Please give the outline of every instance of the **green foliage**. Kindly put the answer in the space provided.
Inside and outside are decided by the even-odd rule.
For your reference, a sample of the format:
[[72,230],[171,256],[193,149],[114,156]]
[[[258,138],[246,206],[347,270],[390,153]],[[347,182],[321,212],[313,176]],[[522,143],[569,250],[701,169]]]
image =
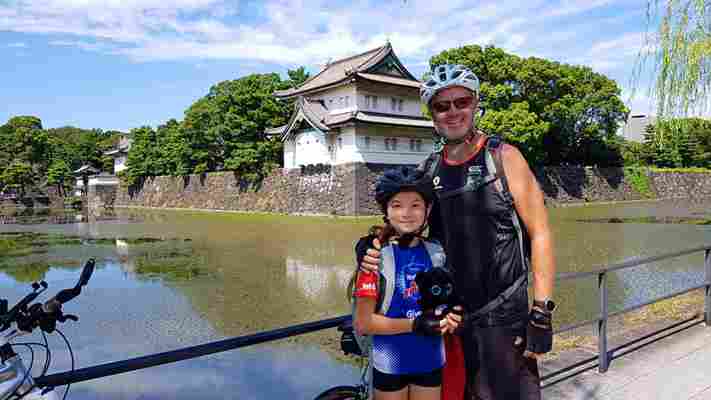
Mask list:
[[277,90],[300,85],[310,76],[301,68],[288,71],[289,80],[282,81],[277,74],[253,74],[234,80],[221,82],[211,87],[208,94],[191,105],[186,111],[183,122],[171,120],[157,128],[143,127],[132,131],[133,139],[127,162],[127,169],[121,174],[124,181],[130,185],[139,184],[145,177],[163,175],[181,176],[221,170],[231,170],[249,180],[258,180],[281,163],[281,142],[266,140],[262,135],[266,128],[285,124],[290,114],[294,103],[278,101],[272,94]]
[[550,124],[540,120],[536,114],[530,112],[528,103],[524,102],[510,104],[510,108],[499,110],[494,110],[486,113],[479,123],[478,127],[487,133],[504,137],[505,140],[515,145],[523,154],[529,163],[534,164],[541,164],[545,158],[545,151],[543,147],[543,137],[549,129]]
[[[533,57],[521,58],[492,46],[483,48],[474,44],[444,51],[430,60],[431,66],[443,63],[457,63],[471,67],[481,80],[482,106],[492,117],[485,116],[481,125],[499,134],[505,129],[515,129],[505,137],[520,145],[525,153],[533,159],[532,163],[558,165],[563,163],[606,166],[622,164],[616,133],[619,125],[625,120],[628,111],[620,97],[621,91],[614,81],[585,67],[568,65]],[[531,124],[527,131],[525,124],[516,122],[514,118],[522,118]],[[495,128],[496,123],[502,123],[505,127]]]
[[5,186],[19,191],[23,194],[31,190],[43,191],[44,185],[56,185],[61,194],[71,187],[72,179],[71,172],[82,165],[87,164],[107,170],[114,161],[102,154],[116,144],[120,132],[103,132],[97,129],[88,130],[72,127],[64,127],[44,130],[40,119],[32,116],[11,117],[6,124],[0,126],[0,187]]
[[282,144],[279,140],[275,139],[261,142],[237,144],[236,150],[230,158],[226,160],[225,167],[230,170],[239,171],[241,177],[251,181],[255,181],[259,180],[270,173],[272,169],[279,166],[278,160],[282,150]]
[[624,166],[641,166],[646,165],[646,160],[647,158],[644,144],[633,141],[622,141],[620,149],[623,160]]
[[211,88],[208,95],[197,101],[186,111],[183,126],[186,138],[192,151],[190,155],[191,164],[195,173],[218,170],[223,168],[226,160],[243,157],[235,153],[250,151],[241,144],[259,141],[265,128],[284,124],[290,111],[284,103],[279,103],[272,93],[285,85],[277,74],[254,74],[235,80],[221,82]]
[[638,68],[638,75],[644,65],[651,59],[656,82],[654,94],[657,102],[657,114],[664,119],[683,117],[708,110],[709,103],[708,94],[711,87],[711,76],[708,72],[708,61],[711,54],[711,16],[707,0],[648,0],[647,25],[658,25],[648,35],[646,44],[654,50],[649,54],[642,54]]
[[71,189],[73,175],[66,160],[60,159],[54,159],[47,170],[47,185],[56,185],[59,193],[62,194]]
[[629,183],[632,188],[639,193],[642,197],[647,198],[652,198],[654,195],[652,191],[649,177],[647,174],[648,169],[639,167],[624,167],[624,173],[625,181]]
[[685,118],[681,119],[663,120],[646,128],[643,149],[643,153],[647,163],[654,166],[664,168],[683,168],[688,167],[711,168],[711,121],[698,118]]
[[34,181],[34,173],[30,164],[25,162],[16,161],[6,167],[0,176],[0,186],[4,186],[4,188],[13,190],[17,192],[22,196],[26,193],[27,190]]

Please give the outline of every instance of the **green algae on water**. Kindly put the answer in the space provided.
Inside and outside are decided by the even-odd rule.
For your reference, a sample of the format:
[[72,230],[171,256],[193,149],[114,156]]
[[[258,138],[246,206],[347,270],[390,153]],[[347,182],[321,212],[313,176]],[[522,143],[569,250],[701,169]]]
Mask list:
[[144,278],[151,280],[157,279],[172,282],[184,282],[199,278],[207,277],[211,274],[205,269],[206,261],[201,257],[181,254],[176,252],[172,252],[166,255],[145,255],[136,259],[136,267],[135,271],[138,276]]

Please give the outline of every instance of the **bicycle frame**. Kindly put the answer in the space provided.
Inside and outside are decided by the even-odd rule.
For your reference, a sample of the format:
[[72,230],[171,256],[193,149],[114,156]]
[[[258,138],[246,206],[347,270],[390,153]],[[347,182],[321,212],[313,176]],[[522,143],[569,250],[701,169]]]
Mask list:
[[18,337],[29,334],[30,333],[17,329],[12,330],[0,338],[0,349],[8,350],[14,355],[3,361],[0,360],[0,400],[8,400],[19,394],[23,399],[32,400],[58,400],[58,397],[54,389],[43,390],[35,386],[34,381],[29,370],[25,365],[20,356],[11,351],[11,341]]

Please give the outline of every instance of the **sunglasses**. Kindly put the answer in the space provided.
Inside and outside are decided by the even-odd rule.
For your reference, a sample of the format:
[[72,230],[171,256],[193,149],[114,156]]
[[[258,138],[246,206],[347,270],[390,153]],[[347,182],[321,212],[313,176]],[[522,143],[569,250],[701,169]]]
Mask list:
[[463,97],[452,100],[441,101],[437,101],[432,103],[432,110],[438,113],[443,113],[449,111],[451,108],[452,103],[456,109],[459,110],[469,108],[472,104],[475,98],[471,96],[466,96],[468,97]]

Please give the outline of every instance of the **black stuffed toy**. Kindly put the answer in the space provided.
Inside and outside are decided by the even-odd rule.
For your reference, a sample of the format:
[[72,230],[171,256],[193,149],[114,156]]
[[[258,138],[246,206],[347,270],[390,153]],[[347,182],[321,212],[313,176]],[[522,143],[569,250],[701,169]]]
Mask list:
[[415,282],[418,288],[420,295],[418,302],[423,311],[437,310],[440,306],[445,306],[443,313],[447,312],[454,306],[460,303],[455,292],[453,279],[449,271],[443,268],[431,268],[430,270],[417,273],[415,278]]

